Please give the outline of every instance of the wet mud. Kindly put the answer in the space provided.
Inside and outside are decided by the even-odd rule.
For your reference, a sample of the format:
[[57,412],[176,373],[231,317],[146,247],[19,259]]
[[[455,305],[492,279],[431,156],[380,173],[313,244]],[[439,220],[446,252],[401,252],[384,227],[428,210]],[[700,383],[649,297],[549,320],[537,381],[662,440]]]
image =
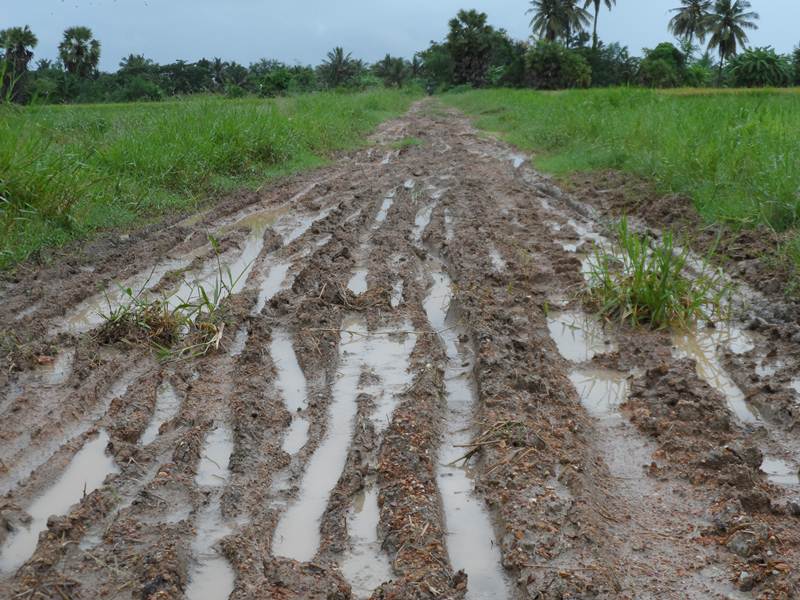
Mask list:
[[[800,446],[796,436],[800,409],[800,342],[794,309],[747,252],[729,253],[728,274],[747,301],[733,303],[731,323],[704,323],[684,332],[637,330],[596,318],[580,301],[592,248],[606,243],[611,221],[628,208],[631,184],[611,177],[560,187],[533,169],[527,156],[475,130],[464,116],[428,100],[378,129],[365,148],[338,156],[323,168],[221,199],[207,211],[55,253],[51,260],[23,265],[1,282],[0,474],[0,598],[254,599],[564,599],[799,598]],[[112,342],[102,335],[102,311],[125,300],[118,283],[176,303],[215,283],[221,268],[234,276],[225,295],[221,343],[205,355],[165,361],[136,339]],[[678,218],[660,202],[638,208],[636,225],[657,235]],[[409,136],[422,142],[396,150],[397,142]]]

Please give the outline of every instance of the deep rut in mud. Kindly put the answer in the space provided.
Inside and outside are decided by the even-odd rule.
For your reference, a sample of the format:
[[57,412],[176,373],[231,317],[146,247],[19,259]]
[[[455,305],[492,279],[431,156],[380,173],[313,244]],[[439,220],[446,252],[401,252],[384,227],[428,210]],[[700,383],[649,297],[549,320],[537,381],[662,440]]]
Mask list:
[[[0,598],[342,598],[466,598],[474,600],[530,598],[796,598],[798,593],[799,496],[800,336],[765,298],[744,286],[735,324],[672,333],[635,330],[598,320],[579,302],[593,246],[606,244],[608,212],[594,198],[567,195],[507,145],[475,131],[463,116],[428,100],[376,131],[369,148],[341,156],[328,167],[222,201],[209,211],[115,240],[102,240],[59,265],[24,268],[1,288],[0,318],[14,326],[13,346],[1,373],[0,488],[6,493],[0,512]],[[205,356],[161,363],[144,344],[101,336],[103,307],[125,299],[115,281],[151,297],[171,292],[173,305],[193,296],[226,268],[233,274],[221,343]],[[408,136],[421,140],[419,145],[396,144]]]

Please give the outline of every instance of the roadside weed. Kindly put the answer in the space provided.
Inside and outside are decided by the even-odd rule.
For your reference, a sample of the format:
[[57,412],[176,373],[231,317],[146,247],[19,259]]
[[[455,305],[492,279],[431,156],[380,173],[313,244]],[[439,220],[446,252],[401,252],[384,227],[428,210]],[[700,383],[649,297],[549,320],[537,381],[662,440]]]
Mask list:
[[722,315],[725,294],[729,291],[720,274],[707,267],[707,263],[690,275],[690,259],[688,250],[676,247],[672,232],[665,233],[659,243],[630,231],[627,219],[623,217],[618,226],[616,239],[611,248],[598,249],[590,261],[588,275],[589,286],[588,299],[602,315],[628,322],[634,326],[647,325],[656,328],[671,326],[688,327],[698,319],[711,319]]

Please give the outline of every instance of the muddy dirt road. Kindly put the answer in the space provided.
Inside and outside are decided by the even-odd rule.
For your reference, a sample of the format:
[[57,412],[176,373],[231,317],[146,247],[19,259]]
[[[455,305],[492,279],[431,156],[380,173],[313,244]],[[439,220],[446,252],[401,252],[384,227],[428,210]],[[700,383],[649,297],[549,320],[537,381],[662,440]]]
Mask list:
[[[0,598],[268,599],[779,598],[800,598],[800,439],[797,434],[800,391],[800,337],[791,307],[747,290],[736,323],[681,333],[634,331],[596,321],[577,301],[591,244],[603,244],[609,214],[596,196],[566,195],[507,145],[475,131],[465,117],[428,100],[377,131],[369,148],[343,156],[328,167],[224,200],[205,213],[124,236],[104,237],[40,267],[23,267],[0,288],[5,360],[0,377],[0,488]],[[120,301],[115,282],[167,292],[213,276],[217,258],[207,233],[220,239],[219,259],[242,277],[227,302],[227,320],[219,349],[197,359],[162,362],[143,344],[99,336],[103,303]]]

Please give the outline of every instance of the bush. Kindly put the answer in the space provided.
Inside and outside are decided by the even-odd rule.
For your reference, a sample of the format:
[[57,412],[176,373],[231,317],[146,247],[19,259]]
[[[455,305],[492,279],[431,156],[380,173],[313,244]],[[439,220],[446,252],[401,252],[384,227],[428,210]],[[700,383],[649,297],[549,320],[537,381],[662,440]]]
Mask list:
[[790,85],[793,79],[792,66],[788,58],[778,54],[770,47],[757,47],[746,51],[731,60],[728,70],[732,84],[737,87],[784,87]]
[[666,42],[660,44],[652,50],[645,50],[645,58],[641,61],[638,78],[641,84],[650,87],[677,87],[684,84],[686,77],[686,56],[671,43]]
[[526,56],[527,79],[530,85],[539,89],[564,89],[568,88],[589,87],[592,75],[591,68],[586,60],[575,51],[566,48],[561,44],[554,42],[541,41],[529,50]]
[[800,85],[800,45],[794,50],[793,57],[793,69],[794,85]]
[[155,101],[163,99],[163,92],[157,84],[140,76],[134,76],[128,81],[120,91],[118,99],[121,101],[136,101],[147,100]]

